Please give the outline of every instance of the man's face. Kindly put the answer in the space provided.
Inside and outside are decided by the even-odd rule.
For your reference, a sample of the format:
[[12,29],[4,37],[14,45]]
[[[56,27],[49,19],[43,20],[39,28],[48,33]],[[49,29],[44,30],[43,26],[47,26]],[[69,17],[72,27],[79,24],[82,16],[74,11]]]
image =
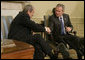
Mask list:
[[30,11],[32,12],[28,11],[28,13],[31,19],[34,14],[34,10]]
[[59,17],[64,13],[62,7],[56,7],[55,10],[55,14],[58,18]]

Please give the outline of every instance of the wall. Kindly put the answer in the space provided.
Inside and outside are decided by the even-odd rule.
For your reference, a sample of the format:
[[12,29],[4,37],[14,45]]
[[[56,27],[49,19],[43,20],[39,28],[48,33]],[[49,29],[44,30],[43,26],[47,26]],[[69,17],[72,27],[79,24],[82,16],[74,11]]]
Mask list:
[[5,1],[3,2],[2,0],[1,5],[1,16],[13,16],[13,18],[20,12],[18,11],[22,11],[22,7],[23,8],[25,4],[29,4],[29,2],[23,1]]

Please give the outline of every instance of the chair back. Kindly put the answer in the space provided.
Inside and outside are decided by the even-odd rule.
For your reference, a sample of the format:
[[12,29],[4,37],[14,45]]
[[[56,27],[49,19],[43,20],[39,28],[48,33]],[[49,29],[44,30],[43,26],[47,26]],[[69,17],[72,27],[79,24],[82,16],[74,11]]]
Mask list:
[[9,27],[12,21],[13,17],[11,16],[1,16],[1,39],[7,39],[8,37],[8,35]]

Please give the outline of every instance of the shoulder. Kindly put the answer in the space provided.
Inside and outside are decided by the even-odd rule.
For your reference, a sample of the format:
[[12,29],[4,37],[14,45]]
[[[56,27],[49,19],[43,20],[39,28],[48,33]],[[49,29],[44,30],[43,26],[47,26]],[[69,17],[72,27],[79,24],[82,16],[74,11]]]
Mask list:
[[49,19],[55,19],[55,15],[51,15],[50,14]]
[[20,20],[27,20],[25,19],[29,20],[30,20],[30,19],[29,15],[23,12],[19,12],[15,18],[16,18]]
[[63,16],[69,17],[69,14],[64,13]]
[[51,22],[55,22],[57,18],[55,15],[51,15],[49,18],[50,23]]
[[19,20],[23,18],[21,17],[24,17],[23,13],[21,12],[19,12],[14,19],[15,20]]
[[17,17],[25,18],[24,17],[30,18],[29,15],[23,12],[19,12],[17,15]]

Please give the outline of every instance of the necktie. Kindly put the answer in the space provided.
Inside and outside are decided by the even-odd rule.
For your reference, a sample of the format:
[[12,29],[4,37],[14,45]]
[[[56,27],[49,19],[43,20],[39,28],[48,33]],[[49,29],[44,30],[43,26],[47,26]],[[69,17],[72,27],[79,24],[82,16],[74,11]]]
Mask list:
[[65,34],[64,31],[64,22],[62,21],[62,17],[60,17],[61,29],[61,34]]

